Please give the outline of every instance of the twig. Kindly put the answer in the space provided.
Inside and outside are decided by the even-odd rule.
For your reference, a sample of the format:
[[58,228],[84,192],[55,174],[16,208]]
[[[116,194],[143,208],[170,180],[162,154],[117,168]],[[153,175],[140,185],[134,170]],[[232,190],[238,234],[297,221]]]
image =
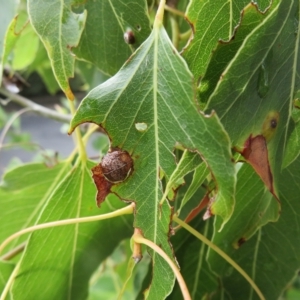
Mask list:
[[23,251],[26,245],[26,242],[24,242],[2,256],[1,255],[0,259],[5,261],[5,260],[7,261],[13,258],[17,255]]
[[14,269],[10,276],[8,281],[7,282],[3,290],[1,295],[0,296],[0,300],[4,300],[9,292],[10,288],[13,283],[16,276],[19,270],[20,264],[20,262],[19,262]]
[[174,221],[192,234],[204,243],[217,253],[233,267],[237,271],[246,279],[251,286],[256,292],[260,300],[265,300],[265,298],[262,293],[258,287],[255,283],[245,271],[232,259],[222,250],[214,244],[204,236],[189,225],[180,219],[175,215],[173,217],[173,221]]
[[131,204],[127,206],[109,213],[93,216],[88,217],[74,218],[62,220],[50,222],[38,224],[21,230],[13,234],[4,240],[0,246],[0,254],[6,246],[13,240],[18,237],[28,233],[47,228],[51,228],[61,226],[73,224],[85,223],[89,222],[93,222],[102,220],[116,217],[127,214],[132,214],[134,210],[134,204]]
[[136,232],[133,236],[133,238],[134,242],[144,244],[151,248],[163,258],[169,265],[174,273],[176,277],[182,293],[184,300],[192,300],[185,282],[177,266],[161,248],[150,240],[144,238],[141,234],[137,233]]
[[54,120],[66,123],[70,123],[71,119],[71,115],[62,114],[57,112],[58,111],[53,110],[38,104],[24,97],[17,94],[14,94],[10,92],[5,89],[0,87],[0,93],[8,98],[12,101],[24,107],[30,108],[31,110],[37,114],[41,115]]
[[185,17],[185,13],[179,10],[177,10],[177,9],[170,6],[166,4],[165,6],[165,10],[170,12],[174,14],[175,15],[177,15],[181,17]]

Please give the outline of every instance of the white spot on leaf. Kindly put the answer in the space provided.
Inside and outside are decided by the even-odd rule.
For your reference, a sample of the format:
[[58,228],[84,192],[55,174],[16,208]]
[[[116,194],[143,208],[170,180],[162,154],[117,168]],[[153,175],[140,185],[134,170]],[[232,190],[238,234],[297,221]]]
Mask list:
[[148,126],[146,123],[142,122],[140,123],[135,123],[135,127],[139,132],[143,132],[147,130]]

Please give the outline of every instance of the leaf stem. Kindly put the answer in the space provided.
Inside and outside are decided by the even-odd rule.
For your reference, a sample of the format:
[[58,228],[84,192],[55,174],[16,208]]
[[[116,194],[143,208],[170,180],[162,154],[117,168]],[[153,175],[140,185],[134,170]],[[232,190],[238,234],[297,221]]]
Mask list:
[[39,224],[23,229],[13,234],[3,241],[1,245],[0,246],[0,254],[6,246],[13,240],[18,237],[27,233],[33,232],[37,230],[53,227],[82,223],[92,222],[116,217],[127,214],[132,214],[134,209],[134,205],[133,203],[123,208],[117,210],[110,213],[94,216],[68,219]]
[[147,245],[147,246],[151,248],[161,256],[169,265],[173,271],[176,277],[183,295],[184,300],[192,300],[185,282],[180,272],[180,271],[176,265],[162,249],[157,245],[151,241],[147,239],[145,239],[141,234],[137,233],[136,232],[133,236],[133,238],[134,242]]
[[[85,164],[87,160],[87,156],[84,144],[82,138],[81,132],[80,131],[80,127],[78,126],[75,130],[76,138],[76,142],[78,146],[79,150],[79,154],[82,165],[86,165]],[[72,100],[69,100],[69,102],[71,113],[74,117],[76,111],[74,102],[76,102]]]
[[9,278],[9,279],[6,284],[3,290],[1,295],[0,296],[0,300],[4,300],[6,297],[13,282],[16,276],[20,266],[20,262],[19,262],[14,269]]
[[127,286],[132,277],[134,269],[136,265],[136,264],[132,258],[129,258],[127,266],[125,281],[124,280],[123,286],[118,295],[118,296],[117,300],[121,300],[124,299],[124,294]]
[[163,194],[162,198],[159,203],[161,206],[166,199],[171,189],[175,182],[174,178],[174,174],[176,174],[177,170],[181,168],[182,167],[181,165],[184,159],[184,158],[188,152],[185,148],[180,160],[176,166],[176,168],[173,172],[165,188],[164,194]]
[[[93,132],[97,130],[98,126],[97,126],[93,124],[95,126],[91,126],[87,132],[85,134],[82,139],[82,141],[84,146],[84,148],[86,144],[88,139]],[[74,149],[73,150],[66,160],[66,162],[71,163],[73,160],[75,156],[78,151],[79,145],[76,145],[78,146]]]
[[[139,243],[133,242],[133,251],[132,258],[136,264],[140,261],[141,261],[142,257],[143,257],[142,253],[141,244]],[[141,236],[141,232],[140,229],[136,228],[134,230],[134,234],[140,234]]]
[[160,28],[158,27],[162,26],[163,22],[164,12],[166,0],[160,0],[155,19],[153,27],[156,28]]
[[2,256],[1,255],[0,260],[7,261],[13,258],[17,255],[23,251],[26,245],[26,242],[24,242]]
[[179,34],[179,36],[180,40],[184,41],[189,39],[192,33],[192,30],[190,29],[185,32]]
[[39,115],[58,121],[66,123],[69,123],[71,120],[71,115],[68,115],[62,114],[56,111],[43,106],[36,103],[24,97],[17,94],[12,93],[3,88],[0,87],[0,93],[5,96],[12,101],[24,107],[30,108],[32,111]]
[[174,221],[184,228],[200,240],[207,245],[216,252],[223,258],[233,267],[244,277],[256,292],[259,297],[261,300],[265,300],[265,298],[262,293],[258,287],[255,283],[245,271],[232,259],[222,250],[200,233],[194,229],[175,215],[173,217],[173,221]]
[[170,15],[170,19],[172,31],[172,42],[175,48],[178,49],[179,39],[179,28],[178,23],[175,17],[171,16]]
[[170,12],[175,15],[177,15],[181,17],[185,17],[185,13],[168,5],[166,3],[165,5],[165,10]]

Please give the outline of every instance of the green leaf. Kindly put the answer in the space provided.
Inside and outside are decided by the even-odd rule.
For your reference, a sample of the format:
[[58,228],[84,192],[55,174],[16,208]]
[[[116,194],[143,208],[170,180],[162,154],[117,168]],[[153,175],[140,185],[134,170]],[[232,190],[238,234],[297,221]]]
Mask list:
[[222,74],[227,66],[236,54],[245,39],[252,31],[256,27],[263,21],[270,12],[272,8],[268,9],[268,11],[264,13],[259,11],[258,4],[250,3],[243,10],[239,24],[235,29],[231,39],[227,42],[220,40],[213,51],[213,53],[210,57],[210,59],[204,76],[202,76],[199,87],[199,92],[200,102],[207,103],[209,97],[216,87],[217,83],[220,81],[223,76]]
[[24,10],[20,10],[18,15],[13,18],[7,29],[4,42],[5,46],[2,59],[2,63],[4,64],[8,62],[12,65],[12,70],[19,70],[23,69],[29,65],[34,59],[38,50],[39,40],[30,23],[29,22],[27,12]]
[[12,1],[0,0],[0,8],[1,6],[0,15],[0,84],[2,81],[2,73],[4,65],[4,61],[3,63],[6,45],[5,44],[5,37],[7,33],[8,28],[15,14],[16,5],[16,1]]
[[[10,277],[15,267],[15,264],[10,262],[0,260],[0,295],[2,295],[2,293],[6,285],[6,284]],[[10,299],[10,297],[7,297],[7,299]]]
[[[194,195],[204,181],[207,176],[209,175],[209,171],[207,167],[203,161],[195,170],[192,181],[184,195],[179,208],[178,211],[179,214],[183,208],[189,201]],[[200,199],[199,203],[201,201]]]
[[[7,30],[4,40],[4,45],[5,45],[2,58],[2,63],[4,66],[7,62],[9,54],[13,48],[17,40],[20,33],[21,32],[16,32],[15,29],[16,26],[18,21],[18,17],[14,17],[16,18],[13,18],[8,27]],[[2,75],[2,68],[1,70],[1,77]]]
[[[280,183],[279,188],[282,205],[281,215],[278,222],[268,224],[260,229],[255,236],[245,243],[237,250],[233,248],[232,244],[234,235],[238,230],[239,224],[247,225],[249,219],[241,216],[245,213],[237,207],[232,218],[235,222],[236,226],[232,223],[232,228],[229,239],[222,237],[223,232],[216,234],[213,241],[233,258],[252,278],[260,288],[266,299],[278,299],[284,290],[298,272],[300,265],[300,254],[299,250],[300,246],[299,226],[300,220],[299,216],[300,206],[299,198],[300,192],[300,160],[299,157],[285,169],[284,169],[280,177]],[[248,283],[240,276],[216,254],[210,251],[209,258],[209,262],[213,270],[220,275],[225,292],[231,299],[239,299],[242,293],[246,299],[257,299],[254,291],[252,291]],[[245,199],[237,199],[237,206],[239,200],[243,200],[243,206],[248,210]],[[230,228],[230,221],[224,229]],[[250,215],[258,217],[257,212]],[[264,199],[257,198],[258,202]],[[251,193],[255,190],[253,186]]]
[[300,122],[299,122],[295,124],[295,127],[292,132],[290,136],[287,144],[286,151],[284,158],[283,164],[283,168],[287,167],[290,164],[295,160],[297,159],[300,153]]
[[[150,25],[147,13],[146,0],[138,0],[127,2],[123,0],[106,1],[100,0],[94,1],[88,1],[83,5],[87,12],[87,16],[86,25],[84,30],[78,47],[74,49],[74,53],[80,58],[95,64],[100,70],[107,74],[111,75],[115,74],[132,53],[150,34]],[[124,38],[124,33],[131,30],[135,38],[135,42],[130,45],[125,43]]]
[[[45,229],[35,232],[31,236],[21,261],[19,273],[12,287],[12,293],[15,299],[38,299],[42,294],[44,299],[87,299],[89,278],[101,261],[107,257],[121,240],[132,233],[132,229],[129,223],[131,216],[122,216],[114,220],[110,219],[91,223],[69,225],[62,227]],[[95,204],[95,189],[90,172],[85,166],[80,165],[73,168],[54,192],[41,213],[38,223],[43,223],[58,220],[96,215],[113,211],[124,205],[117,199],[112,197],[103,205],[100,212]]]
[[188,174],[196,169],[202,161],[199,155],[195,153],[190,152],[186,150],[185,150],[182,155],[179,162],[176,167],[169,180],[166,189],[176,189],[181,185],[184,183],[184,177]]
[[83,80],[85,84],[86,90],[89,90],[95,87],[108,79],[108,76],[104,74],[95,66],[86,62],[81,61],[77,61],[76,64],[76,72],[80,74],[81,79]]
[[[176,166],[174,156],[172,152],[175,146],[180,144],[184,147],[201,154],[209,165],[216,180],[218,189],[216,198],[211,208],[213,213],[221,215],[225,223],[230,218],[234,203],[235,173],[232,161],[229,140],[216,115],[206,116],[198,112],[194,100],[193,81],[185,63],[173,47],[163,27],[155,27],[151,35],[131,57],[118,73],[100,86],[91,91],[81,104],[71,124],[71,132],[78,125],[85,122],[92,122],[104,127],[112,142],[111,148],[118,147],[129,152],[134,160],[134,172],[125,183],[113,187],[112,191],[118,194],[120,198],[135,201],[136,205],[136,217],[134,226],[141,229],[145,237],[160,245],[171,258],[172,252],[168,240],[169,227],[171,211],[167,203],[160,205],[160,201],[162,197],[162,189],[158,174],[163,173],[168,181]],[[152,299],[161,299],[170,293],[173,284],[174,276],[166,263],[158,255],[153,254],[154,268],[154,276],[148,297]],[[146,123],[146,130],[139,131],[135,124]],[[164,287],[160,284],[164,279]]]
[[[216,291],[218,287],[218,283],[217,276],[211,272],[209,265],[206,259],[208,248],[207,246],[192,235],[183,229],[179,229],[175,236],[171,238],[172,243],[180,266],[181,266],[180,270],[188,287],[192,299],[209,299],[209,295]],[[212,219],[204,222],[201,218],[197,218],[190,225],[205,236],[210,236],[212,231],[213,225]],[[181,291],[177,282],[172,293],[168,300],[172,300],[181,299],[182,297]]]
[[68,82],[69,78],[74,76],[74,63],[75,59],[71,51],[73,47],[77,46],[85,24],[86,12],[79,14],[73,13],[71,9],[72,0],[67,0],[61,1],[59,0],[38,2],[34,0],[28,0],[28,12],[32,26],[40,37],[47,51],[56,78],[61,88],[69,99],[73,100],[74,96],[71,90]]
[[[251,167],[249,164],[244,164],[240,168],[237,176],[236,203],[235,210],[231,218],[222,232],[214,231],[213,242],[218,245],[222,245],[222,249],[230,253],[241,246],[253,236],[260,227],[271,221],[273,222],[277,221],[279,217],[278,212],[279,203],[274,198],[265,187],[263,183]],[[220,273],[224,274],[223,268],[226,263],[223,259],[222,263],[218,258],[215,263],[216,255],[211,249],[209,260],[212,266],[218,265],[219,274]],[[216,229],[219,227],[218,223],[223,221],[217,218],[215,225]]]
[[52,69],[50,61],[49,61],[47,53],[43,45],[40,42],[39,47],[35,59],[32,63],[27,70],[27,74],[31,74],[32,72],[36,71],[42,79],[47,89],[47,91],[51,94],[55,94],[58,90],[59,92],[60,88],[57,82]]
[[[194,32],[194,36],[193,38],[186,48],[183,55],[196,79],[204,76],[210,57],[217,44],[220,39],[229,41],[233,34],[235,28],[238,24],[240,19],[242,9],[251,1],[247,0],[238,0],[226,1],[220,0],[212,1],[208,0],[202,1],[192,0],[188,6],[187,15],[188,20],[190,23]],[[263,10],[269,5],[270,1],[268,0],[258,1],[262,10]]]
[[[53,167],[48,167],[43,164],[37,163],[26,164],[13,169],[4,175],[0,187],[0,201],[1,207],[6,208],[0,210],[0,217],[1,221],[0,226],[0,242],[12,234],[35,223],[37,219],[41,209],[45,204],[48,198],[69,168],[69,164],[63,163],[59,164]],[[25,240],[23,236],[10,244],[7,250],[11,249]]]
[[114,300],[118,299],[126,300],[137,299],[137,294],[147,273],[149,267],[150,259],[148,254],[145,252],[143,258],[137,265],[132,258],[132,251],[130,245],[130,241],[129,239],[122,242],[114,251],[111,255],[99,268],[90,281],[89,294],[88,300],[99,300],[97,299]]
[[39,41],[38,37],[32,27],[30,23],[28,23],[22,32],[22,33],[16,42],[13,52],[12,68],[15,70],[20,70],[24,69],[30,65],[34,60],[37,54],[37,53],[39,46]]
[[223,73],[222,77],[218,83],[208,102],[208,110],[215,109],[223,124],[230,136],[233,144],[238,151],[251,154],[251,143],[256,139],[257,150],[261,151],[256,158],[262,160],[261,165],[256,169],[273,195],[278,195],[278,181],[285,148],[288,137],[288,127],[290,119],[290,108],[299,84],[297,77],[299,62],[300,31],[295,21],[295,17],[299,19],[299,1],[282,0],[279,4],[274,3],[271,11],[265,19],[248,35],[243,44]]

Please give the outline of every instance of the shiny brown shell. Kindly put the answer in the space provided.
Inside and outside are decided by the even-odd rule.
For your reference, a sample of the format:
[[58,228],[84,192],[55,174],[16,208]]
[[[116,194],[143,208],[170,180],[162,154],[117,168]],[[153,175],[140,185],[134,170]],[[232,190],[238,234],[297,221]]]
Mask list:
[[126,31],[124,34],[124,41],[128,44],[134,44],[135,42],[135,35],[134,35],[133,31],[129,30],[130,31]]
[[117,150],[116,150],[106,154],[103,158],[100,164],[101,166],[104,177],[109,181],[113,183],[116,183],[124,181],[129,175],[132,172],[133,168],[133,161],[129,153],[125,151]]

